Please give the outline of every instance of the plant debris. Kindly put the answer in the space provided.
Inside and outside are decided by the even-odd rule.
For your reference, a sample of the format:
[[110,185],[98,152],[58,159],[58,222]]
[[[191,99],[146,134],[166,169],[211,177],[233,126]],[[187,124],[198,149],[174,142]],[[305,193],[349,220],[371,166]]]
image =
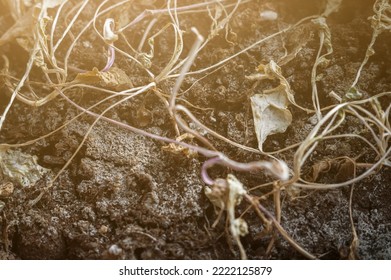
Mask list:
[[3,176],[9,180],[23,187],[31,187],[35,185],[44,175],[51,171],[41,166],[37,163],[37,156],[33,156],[29,155],[17,150],[4,150],[0,149],[0,168]]

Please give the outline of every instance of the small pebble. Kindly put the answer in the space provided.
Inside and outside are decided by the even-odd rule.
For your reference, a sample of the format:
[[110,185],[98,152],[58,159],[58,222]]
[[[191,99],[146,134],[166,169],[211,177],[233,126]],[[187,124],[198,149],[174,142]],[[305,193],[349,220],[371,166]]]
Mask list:
[[102,225],[99,230],[99,233],[103,234],[102,235],[107,233],[108,231],[108,227],[104,225]]
[[262,21],[273,21],[277,20],[278,16],[278,15],[275,11],[269,10],[265,10],[267,11],[263,11],[260,13],[260,17]]
[[110,250],[108,250],[111,255],[117,256],[121,254],[123,250],[117,245],[113,245],[108,249]]

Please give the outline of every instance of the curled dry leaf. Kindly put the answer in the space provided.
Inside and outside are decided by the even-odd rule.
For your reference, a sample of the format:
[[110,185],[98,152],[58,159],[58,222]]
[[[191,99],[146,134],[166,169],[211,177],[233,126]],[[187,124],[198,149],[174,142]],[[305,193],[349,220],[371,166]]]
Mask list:
[[230,231],[236,242],[239,248],[241,255],[241,259],[247,259],[246,254],[240,240],[240,236],[245,236],[248,232],[248,226],[246,222],[241,218],[235,218],[235,207],[240,204],[244,195],[247,193],[242,184],[234,175],[228,173],[227,180],[229,192],[227,204],[226,203],[227,209],[228,218],[230,225]]
[[266,65],[261,64],[258,68],[258,79],[277,79],[280,81],[280,85],[276,87],[251,96],[251,103],[255,128],[255,130],[257,137],[259,149],[263,152],[263,144],[269,135],[286,132],[287,127],[292,123],[292,115],[287,106],[291,103],[296,105],[294,98],[289,85],[285,78],[282,76],[280,67],[273,61],[271,61]]
[[[167,151],[176,154],[183,154],[187,157],[190,158],[194,158],[198,156],[197,152],[187,148],[174,143],[171,143],[167,145],[162,147],[163,152],[164,151]],[[192,139],[195,137],[191,134],[189,133],[185,133],[176,138],[176,141],[181,142],[184,140],[188,139]]]
[[118,35],[114,33],[114,29],[115,23],[114,19],[110,18],[109,18],[107,19],[106,19],[103,30],[103,35],[104,39],[108,44],[112,44],[116,41],[118,40]]
[[320,175],[326,173],[330,171],[332,167],[332,162],[329,160],[323,160],[313,164],[310,171],[305,177],[306,180],[310,182],[316,182]]
[[246,222],[241,218],[235,218],[235,207],[240,204],[244,195],[247,193],[242,184],[234,175],[228,174],[227,179],[219,179],[215,180],[215,184],[210,188],[205,188],[205,193],[209,200],[222,211],[227,210],[227,219],[229,223],[230,232],[237,243],[239,247],[242,259],[246,259],[246,255],[240,240],[240,237],[248,234],[248,226]]
[[289,103],[285,95],[277,88],[263,94],[257,94],[251,97],[251,102],[257,138],[258,140],[259,149],[263,152],[263,144],[267,137],[272,134],[281,133],[285,132],[287,128],[292,122],[292,115],[287,108]]
[[212,203],[217,207],[223,210],[226,210],[232,214],[234,213],[234,209],[236,205],[240,204],[243,196],[246,192],[241,182],[232,174],[228,174],[227,179],[216,179],[214,184],[212,188],[206,187],[205,190],[205,194]]
[[51,170],[45,168],[41,166],[37,163],[37,157],[29,155],[17,150],[0,150],[0,169],[2,172],[4,177],[11,181],[21,185],[21,186],[26,187],[32,186],[46,174]]
[[312,24],[303,24],[303,26],[299,26],[293,30],[290,34],[286,34],[286,38],[284,39],[285,43],[285,48],[287,49],[286,54],[277,61],[278,65],[282,66],[288,63],[297,57],[297,56],[307,45],[307,44],[313,40],[314,34]]
[[94,67],[92,71],[89,71],[82,73],[77,74],[77,75],[73,82],[76,83],[81,83],[97,85],[107,88],[114,88],[120,90],[128,89],[133,87],[131,80],[123,70],[115,67],[111,67],[109,71],[103,72]]
[[356,165],[355,167],[355,160],[348,157],[338,157],[340,158],[335,158],[322,160],[317,162],[313,164],[310,170],[304,177],[307,181],[312,182],[316,182],[322,174],[332,173],[335,178],[336,182],[342,182],[350,179],[354,177]]
[[222,210],[226,210],[226,204],[228,193],[227,194],[228,186],[227,181],[224,179],[218,178],[220,179],[216,179],[212,188],[206,187],[204,192],[206,196],[213,205]]
[[244,236],[248,234],[248,226],[246,222],[246,221],[241,218],[236,218],[238,219],[233,220],[230,227],[231,232],[234,237]]

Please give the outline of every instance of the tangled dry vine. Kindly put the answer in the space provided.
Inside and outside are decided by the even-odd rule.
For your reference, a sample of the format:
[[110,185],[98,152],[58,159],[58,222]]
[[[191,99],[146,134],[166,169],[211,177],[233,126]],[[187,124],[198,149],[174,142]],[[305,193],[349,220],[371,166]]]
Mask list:
[[[353,238],[351,243],[349,257],[357,257],[358,239],[352,215],[352,200],[354,184],[390,166],[390,144],[391,131],[389,113],[391,109],[390,98],[391,92],[362,92],[359,87],[360,75],[373,54],[377,37],[391,29],[391,6],[388,0],[375,0],[371,20],[373,35],[349,90],[343,94],[332,91],[328,94],[335,105],[323,105],[318,85],[322,77],[322,69],[326,68],[333,55],[332,34],[328,26],[328,17],[337,11],[342,1],[328,1],[322,13],[304,18],[271,34],[267,34],[213,64],[197,61],[197,56],[210,50],[209,46],[214,39],[222,34],[227,44],[235,45],[235,34],[230,26],[238,9],[253,0],[180,1],[174,0],[163,1],[158,9],[147,1],[126,0],[122,1],[105,0],[98,4],[94,1],[45,0],[40,1],[5,1],[15,24],[0,37],[0,47],[16,41],[30,56],[21,77],[15,74],[21,69],[13,69],[8,57],[4,54],[0,76],[9,92],[9,98],[0,119],[0,132],[6,124],[8,114],[16,101],[35,108],[62,100],[78,110],[78,114],[49,133],[23,143],[0,143],[0,159],[4,177],[19,184],[16,173],[26,177],[41,167],[34,160],[22,171],[15,171],[19,159],[8,160],[9,156],[17,157],[17,151],[53,135],[79,118],[89,115],[93,119],[85,135],[59,172],[52,174],[46,170],[38,173],[37,178],[28,178],[26,184],[33,184],[45,174],[48,180],[46,186],[32,203],[32,207],[45,195],[49,195],[57,179],[69,167],[98,122],[103,121],[130,131],[169,144],[165,149],[186,156],[198,155],[203,164],[199,174],[206,185],[205,194],[220,213],[215,223],[226,213],[227,228],[239,249],[241,258],[248,258],[240,239],[249,232],[244,210],[238,217],[238,209],[246,201],[260,219],[266,235],[272,236],[264,256],[270,254],[278,233],[301,254],[312,259],[320,257],[306,251],[305,244],[298,244],[281,225],[281,192],[299,192],[303,190],[326,190],[350,187],[350,218]],[[228,67],[233,60],[260,45],[265,45],[275,38],[281,38],[281,48],[286,52],[277,60],[262,64],[245,77],[256,89],[261,83],[274,84],[271,88],[258,92],[249,88],[252,113],[258,147],[235,141],[205,125],[192,111],[195,106],[186,97],[185,93],[202,80],[224,67]],[[307,25],[311,25],[319,37],[317,54],[311,70],[311,106],[297,103],[289,82],[283,73],[283,66],[295,58],[304,46],[299,42],[288,50],[285,46],[288,37]],[[172,122],[168,132],[160,135],[107,116],[107,113],[136,98],[148,94],[155,94],[164,105]],[[314,117],[315,123],[311,131],[298,143],[272,151],[264,150],[268,137],[278,133],[284,133],[294,120],[291,107]],[[312,158],[321,142],[334,140],[355,139],[374,152],[373,162],[361,162],[359,157],[322,158],[314,162]],[[82,37],[90,34],[97,38],[93,51],[107,57],[105,61],[98,61],[90,68],[75,64],[75,53],[91,52]],[[254,194],[258,187],[244,185],[236,178],[245,173],[251,174],[260,172],[270,173],[269,182],[259,182],[273,187],[272,191],[261,195]],[[245,151],[257,157],[257,161],[243,162],[233,159],[217,148],[215,141],[223,142],[235,149]],[[323,183],[319,181],[320,174],[346,167],[352,170],[348,179],[333,183]],[[94,95],[95,105],[84,107],[73,93],[82,88],[98,94]],[[185,18],[199,13],[209,15],[210,23],[208,31],[204,26],[189,26]],[[156,56],[156,41],[165,36],[171,38],[172,45],[166,48],[164,55]],[[229,173],[227,178],[212,178],[207,171],[217,165],[223,166]],[[343,133],[343,127],[353,118],[362,128],[361,133]],[[136,74],[143,77],[144,83],[135,86],[129,77]],[[274,209],[268,209],[262,202],[273,196]],[[128,12],[132,18],[121,17],[122,10],[132,11],[133,6],[141,13]],[[287,159],[283,154],[293,150],[293,158]],[[119,60],[131,66],[124,70]],[[274,13],[271,20],[277,20]]]

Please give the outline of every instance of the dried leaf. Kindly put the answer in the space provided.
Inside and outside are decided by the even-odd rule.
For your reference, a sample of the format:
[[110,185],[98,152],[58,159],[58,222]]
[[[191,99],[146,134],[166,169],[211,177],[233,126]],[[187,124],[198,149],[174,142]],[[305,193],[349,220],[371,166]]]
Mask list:
[[308,109],[301,107],[295,102],[293,93],[288,82],[282,74],[279,66],[272,60],[266,65],[262,64],[257,67],[258,75],[254,75],[250,76],[251,79],[264,80],[264,79],[279,80],[280,85],[274,88],[267,90],[265,90],[261,93],[255,94],[251,97],[251,101],[255,130],[257,137],[259,149],[263,151],[262,147],[264,142],[269,135],[285,132],[287,128],[292,122],[292,115],[288,109],[288,105],[292,104],[301,109],[308,112]]
[[270,90],[266,90],[261,93],[253,95],[251,98],[251,103],[255,127],[259,149],[263,152],[263,143],[269,135],[285,132],[287,128],[292,122],[292,116],[290,112],[287,108],[290,102],[295,102],[288,83],[282,75],[279,67],[273,60],[267,65],[262,64],[257,68],[263,79],[280,79],[280,85]]
[[229,189],[229,199],[227,205],[228,208],[232,207],[232,211],[235,206],[240,204],[241,201],[244,194],[246,194],[246,190],[244,189],[243,185],[234,175],[230,174],[228,174],[227,179],[227,181]]
[[295,29],[289,34],[285,43],[285,46],[287,50],[287,53],[282,57],[278,60],[278,65],[282,66],[288,63],[298,56],[301,50],[303,50],[306,46],[313,38],[313,31],[311,27],[310,29],[308,24],[304,24],[303,26],[300,26]]
[[349,89],[349,90],[344,96],[342,100],[346,102],[347,101],[358,100],[362,99],[363,95],[356,87],[353,87]]
[[241,182],[232,174],[228,174],[227,179],[217,179],[214,184],[212,188],[205,188],[205,194],[213,204],[221,209],[221,212],[226,209],[227,213],[227,219],[230,225],[230,231],[238,245],[241,253],[242,259],[246,259],[246,255],[240,240],[240,236],[245,236],[248,232],[248,225],[243,219],[239,218],[235,218],[235,207],[240,204],[241,201],[246,192]]
[[109,44],[111,44],[118,40],[118,35],[114,33],[114,29],[115,23],[114,19],[110,18],[106,19],[103,30],[103,36],[105,41]]
[[26,154],[17,150],[0,150],[0,166],[3,176],[11,181],[21,185],[21,186],[26,187],[32,186],[46,174],[51,170],[45,168],[41,166],[37,163],[37,157]]
[[155,42],[153,37],[150,37],[147,42],[150,48],[149,52],[141,52],[136,54],[136,57],[138,61],[140,61],[143,66],[148,69],[151,68],[152,64],[152,60],[154,57],[154,42]]
[[232,174],[228,174],[227,179],[228,186],[229,192],[227,204],[227,210],[228,218],[230,225],[230,231],[236,242],[239,247],[242,259],[246,259],[247,257],[242,244],[241,245],[240,236],[245,236],[248,232],[248,228],[247,224],[243,219],[239,218],[235,218],[235,207],[240,204],[244,195],[247,193],[243,186],[241,182]]
[[278,79],[280,83],[281,90],[283,90],[290,103],[303,110],[308,112],[309,110],[298,105],[295,101],[293,93],[288,82],[282,74],[281,69],[277,64],[277,63],[272,60],[266,65],[262,65],[264,64],[259,65],[257,70],[262,74],[264,80],[265,79]]
[[102,87],[112,88],[119,89],[117,90],[132,88],[132,83],[130,79],[123,70],[115,67],[111,67],[109,71],[105,72],[100,71],[94,67],[92,71],[89,71],[82,73],[77,74],[77,75],[73,82],[76,83],[81,83],[98,85]]
[[268,136],[278,133],[282,133],[286,131],[287,127],[291,124],[292,120],[292,115],[287,108],[288,104],[289,104],[288,100],[282,91],[276,90],[277,91],[267,94],[257,94],[251,97],[251,102],[256,133],[258,141],[259,149],[263,152],[263,144]]
[[215,184],[211,188],[207,187],[205,190],[205,194],[214,205],[223,210],[227,210],[231,214],[233,215],[235,206],[239,205],[241,201],[243,196],[246,192],[241,182],[232,174],[228,174],[227,179],[219,179],[215,180]]
[[224,179],[216,179],[212,188],[206,187],[204,192],[206,196],[213,205],[222,210],[226,210],[226,203],[228,195],[227,191],[228,189],[228,185],[226,180]]
[[[167,145],[162,147],[163,152],[164,151],[167,151],[176,154],[183,154],[187,157],[190,158],[194,158],[198,156],[197,152],[182,146],[174,143],[171,143]],[[176,141],[181,142],[184,140],[189,139],[193,139],[194,137],[193,135],[188,133],[185,133],[176,138]]]
[[244,236],[248,234],[248,226],[245,220],[241,219],[242,218],[237,218],[231,222],[230,229],[231,232],[234,237]]
[[310,182],[316,182],[320,175],[326,173],[330,171],[332,167],[332,161],[328,160],[323,160],[313,164],[309,173],[310,174],[305,175],[305,179]]
[[343,182],[350,179],[354,177],[355,171],[355,160],[347,157],[338,157],[340,158],[335,158],[323,160],[317,162],[313,164],[309,173],[305,175],[305,179],[310,182],[316,182],[322,174],[326,174],[328,173],[333,175],[337,182]]

